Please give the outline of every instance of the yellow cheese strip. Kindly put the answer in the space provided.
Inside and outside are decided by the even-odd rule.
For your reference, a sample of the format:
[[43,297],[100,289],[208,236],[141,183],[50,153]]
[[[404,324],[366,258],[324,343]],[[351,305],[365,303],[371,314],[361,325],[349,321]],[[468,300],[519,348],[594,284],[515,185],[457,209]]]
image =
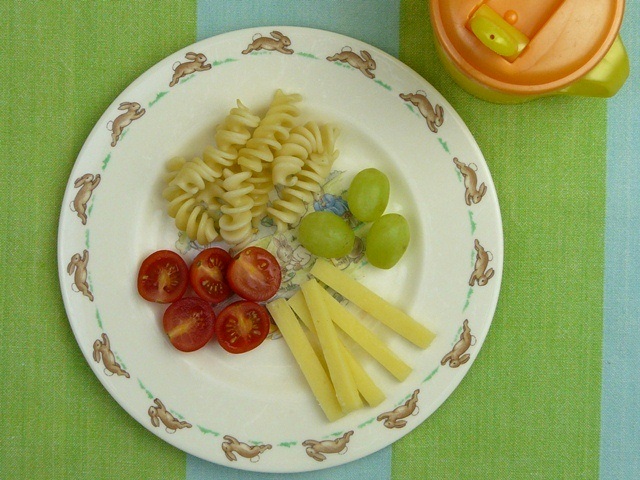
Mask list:
[[313,321],[311,317],[311,314],[307,305],[303,294],[301,290],[298,290],[293,296],[289,298],[288,303],[292,309],[306,327],[312,332],[316,334],[315,326],[313,325]]
[[434,333],[401,310],[383,299],[379,296],[324,259],[318,259],[311,270],[311,274],[334,290],[409,341],[422,348],[426,348],[435,337]]
[[329,374],[325,359],[322,350],[318,337],[314,330],[313,332],[307,329],[305,332],[311,346],[319,360],[327,375]]
[[307,337],[314,351],[318,357],[324,369],[328,371],[322,350],[312,318],[301,290],[298,290],[287,302],[289,306],[307,328],[308,333]]
[[403,361],[374,333],[364,325],[350,312],[326,291],[322,288],[323,297],[331,318],[339,327],[366,351],[399,380],[404,381],[413,369]]
[[327,374],[313,350],[299,322],[285,300],[281,298],[267,304],[267,307],[300,368],[312,391],[329,421],[334,421],[344,415],[337,400],[335,390]]
[[368,404],[372,407],[376,407],[386,399],[386,395],[384,393],[373,381],[369,375],[346,347],[342,345],[344,356],[354,378],[358,390]]
[[337,332],[322,298],[322,287],[312,278],[300,286],[310,312],[323,352],[331,380],[334,386],[337,398],[343,412],[347,413],[362,407],[362,402],[352,374],[343,356],[340,346],[340,342]]
[[[355,358],[351,352],[340,342],[343,355],[349,366],[353,375],[359,392],[370,406],[374,407],[380,404],[386,397],[382,391],[373,381],[369,375]],[[311,316],[303,295],[301,291],[297,291],[288,301],[289,305],[311,332],[316,333]]]

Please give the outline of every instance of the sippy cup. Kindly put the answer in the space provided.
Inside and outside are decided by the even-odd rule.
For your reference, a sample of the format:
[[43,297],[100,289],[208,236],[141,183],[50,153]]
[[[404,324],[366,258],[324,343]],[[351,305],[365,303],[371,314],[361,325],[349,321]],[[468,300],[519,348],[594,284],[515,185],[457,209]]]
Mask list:
[[620,89],[629,75],[629,63],[625,48],[618,34],[624,11],[624,0],[431,0],[430,12],[438,53],[447,71],[460,86],[478,98],[497,103],[517,103],[545,96],[562,94],[596,97],[611,97]]

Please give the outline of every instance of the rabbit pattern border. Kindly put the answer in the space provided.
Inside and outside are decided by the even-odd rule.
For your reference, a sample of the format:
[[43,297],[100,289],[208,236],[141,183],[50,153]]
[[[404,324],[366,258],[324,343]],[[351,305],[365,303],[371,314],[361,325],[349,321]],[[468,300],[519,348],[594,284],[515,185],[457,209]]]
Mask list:
[[172,67],[174,72],[168,87],[173,87],[178,84],[180,80],[198,72],[206,71],[211,69],[212,65],[207,63],[207,58],[203,53],[189,52],[184,56],[188,61],[184,62],[176,61]]
[[114,353],[111,348],[110,340],[107,334],[103,332],[100,339],[96,339],[93,345],[93,359],[98,363],[102,362],[104,369],[104,373],[108,376],[114,376],[112,375],[123,376],[126,378],[130,378],[130,374],[125,370],[122,367],[117,361]]
[[132,102],[126,101],[120,103],[118,110],[124,110],[124,113],[120,114],[107,123],[106,127],[111,133],[111,147],[116,147],[122,136],[126,133],[125,129],[133,122],[141,118],[147,111],[137,102]]
[[351,46],[345,46],[338,52],[330,56],[325,57],[328,62],[338,62],[346,64],[359,71],[365,76],[371,79],[375,79],[375,74],[371,72],[376,69],[377,65],[375,61],[367,50],[361,50],[359,56],[357,53],[353,52]]
[[[345,64],[359,71],[366,77],[372,79],[376,77],[373,71],[377,66],[371,55],[363,49],[359,55],[351,51],[350,47],[344,47],[341,51],[325,57],[327,61]],[[444,110],[440,105],[431,103],[423,94],[425,101],[416,96],[422,95],[422,90],[414,94],[406,94],[402,93],[398,95],[401,99],[416,106],[426,122],[431,132],[438,133],[438,128],[444,124]],[[147,112],[138,102],[123,102],[118,109],[126,110],[106,126],[112,131],[110,147],[115,147],[121,139],[125,130],[131,123],[141,118]],[[289,48],[292,43],[290,38],[274,30],[270,38],[261,36],[255,37],[242,54],[260,51],[270,51],[287,55],[293,54],[294,50]],[[193,62],[174,63],[170,87],[174,86],[187,77],[203,71],[211,69],[211,64],[207,64],[207,58],[204,53],[189,52],[197,56],[193,58],[188,54],[184,56]],[[130,374],[117,363],[112,351],[109,346],[107,334],[103,333],[101,339],[95,340],[94,349],[94,355],[96,362],[103,362],[105,373],[130,378]],[[410,411],[409,415],[416,415],[418,411],[417,406],[417,395],[420,390],[416,390],[405,403],[393,410],[384,412],[375,417],[388,428],[402,428],[406,423],[402,416],[406,411]],[[83,226],[87,225],[87,219],[82,215],[87,213],[87,204],[91,198],[92,191],[100,184],[100,175],[86,174],[86,183],[76,187],[80,189],[72,203],[71,210],[78,214]],[[185,421],[179,420],[168,412],[156,397],[155,404],[148,409],[155,412],[149,415],[153,425],[162,423],[170,434],[182,428],[191,428],[192,425]],[[480,202],[486,193],[486,187],[484,183],[477,185],[477,177],[475,187],[471,178],[468,185],[465,177],[465,203],[470,206],[474,205]],[[88,252],[86,249],[84,255],[74,254],[74,258],[80,257],[76,262],[80,262],[80,267],[74,266],[77,277],[81,280],[87,276]],[[81,290],[79,286],[77,290],[93,302],[93,296],[87,282],[79,281],[73,285],[83,285]],[[196,65],[192,72],[178,75],[178,71],[181,66],[185,66],[180,72],[188,71],[187,64],[197,62],[201,65],[199,69]],[[488,281],[493,274],[493,269],[488,269],[483,272]],[[341,437],[345,445],[353,434],[351,430],[350,435]],[[454,162],[464,177],[463,167],[455,162],[458,158],[454,158]],[[149,107],[161,97],[159,93],[149,104]],[[231,436],[224,436],[227,443],[233,444]],[[264,450],[272,448],[272,444],[263,444]],[[308,456],[316,461],[324,461],[318,459],[306,452]],[[440,142],[447,151],[445,142]],[[367,424],[363,424],[358,428],[364,428]],[[206,429],[199,428],[204,434]],[[71,263],[68,268],[71,275]],[[480,280],[476,278],[476,282],[480,285]],[[346,453],[345,449],[337,453]],[[459,359],[465,358],[463,353]],[[258,460],[260,455],[255,455]],[[472,168],[471,164],[466,166]],[[465,331],[464,328],[461,341]]]
[[75,197],[69,205],[72,212],[76,213],[83,226],[87,224],[90,207],[87,206],[92,197],[94,191],[100,183],[101,179],[101,175],[99,174],[85,173],[85,174],[77,178],[74,183],[74,188],[79,189]]

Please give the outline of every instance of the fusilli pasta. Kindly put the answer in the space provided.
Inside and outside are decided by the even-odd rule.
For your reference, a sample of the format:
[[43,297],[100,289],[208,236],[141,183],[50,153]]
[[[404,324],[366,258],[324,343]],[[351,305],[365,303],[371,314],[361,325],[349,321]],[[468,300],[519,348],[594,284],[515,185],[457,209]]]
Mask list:
[[281,90],[277,90],[267,111],[244,148],[240,149],[239,153],[238,164],[244,169],[256,172],[261,172],[265,163],[271,163],[273,159],[273,152],[279,149],[282,141],[288,138],[289,132],[294,125],[295,119],[300,113],[299,108],[295,105],[303,99],[297,94],[284,94]]
[[175,186],[168,186],[163,192],[163,197],[169,202],[168,213],[171,217],[175,219],[175,224],[178,229],[185,232],[190,239],[195,240],[203,246],[214,241],[218,238],[218,233],[216,227],[216,209],[210,209],[210,206],[199,198],[191,193],[183,190],[179,187]]
[[215,137],[215,145],[210,145],[205,148],[203,155],[204,162],[215,172],[215,178],[221,177],[224,168],[228,168],[236,164],[238,157],[238,153],[239,149],[246,145],[247,141],[252,137],[252,130],[260,124],[260,117],[254,114],[238,100],[236,108],[232,108],[222,124],[217,127]]
[[[308,204],[312,202],[315,194],[321,192],[322,185],[330,173],[332,165],[339,153],[335,148],[335,141],[339,132],[335,126],[328,124],[319,128],[320,140],[309,154],[303,161],[303,166],[288,183],[280,192],[279,196],[267,210],[268,215],[273,219],[279,232],[296,224],[306,212]],[[315,125],[308,124],[304,127],[310,132],[315,131]],[[317,139],[316,135],[312,136]]]
[[222,198],[226,203],[220,207],[222,215],[219,221],[220,233],[223,239],[227,242],[233,245],[240,243],[245,240],[251,235],[252,229],[252,216],[251,209],[253,205],[253,201],[249,195],[255,187],[246,181],[251,177],[251,172],[235,172],[229,169],[223,169],[223,176],[222,187],[224,191]]
[[320,128],[316,122],[309,122],[303,126],[296,126],[291,130],[289,138],[275,154],[273,162],[272,173],[273,185],[279,185],[292,186],[297,180],[296,174],[301,171],[307,158],[313,153],[323,153],[324,149],[322,136]]
[[205,188],[207,182],[212,182],[216,177],[216,172],[212,169],[200,158],[194,158],[188,161],[184,161],[179,171],[176,172],[173,178],[168,184],[180,187],[184,191],[194,194]]
[[274,190],[271,176],[271,164],[274,159],[274,152],[281,148],[281,142],[288,138],[290,130],[294,126],[295,118],[299,116],[301,110],[295,105],[303,99],[299,94],[285,94],[281,90],[277,90],[263,119],[262,119],[244,148],[240,149],[238,163],[243,171],[252,171],[252,176],[246,181],[254,186],[251,196],[253,205],[251,209],[253,224],[257,225],[266,212],[270,193]]
[[[279,231],[295,224],[306,213],[307,207],[326,179],[338,154],[334,144],[339,130],[333,125],[320,126],[314,122],[296,126],[295,122],[300,113],[297,103],[303,98],[297,94],[287,94],[277,90],[262,120],[239,101],[217,128],[214,137],[215,143],[206,147],[201,158],[186,159],[182,157],[174,157],[167,163],[163,196],[168,202],[167,212],[174,220],[177,228],[203,246],[221,238],[233,246],[246,242],[266,214],[273,220]],[[270,197],[274,194],[276,185],[283,187],[271,204]]]
[[257,227],[261,220],[266,214],[270,195],[274,188],[270,165],[265,165],[261,172],[253,172],[251,177],[246,181],[254,186],[254,188],[250,194],[253,202],[253,205],[251,209],[252,215],[252,223]]

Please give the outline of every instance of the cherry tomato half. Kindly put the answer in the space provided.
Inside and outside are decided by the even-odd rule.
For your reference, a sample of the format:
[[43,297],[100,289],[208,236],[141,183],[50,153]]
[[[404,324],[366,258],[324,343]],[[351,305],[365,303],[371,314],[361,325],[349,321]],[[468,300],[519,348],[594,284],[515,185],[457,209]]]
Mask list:
[[177,253],[167,250],[160,250],[151,254],[143,261],[139,270],[137,282],[137,288],[140,295],[145,299],[152,302],[163,303],[171,303],[181,298],[185,293],[188,283],[188,274],[189,270],[185,261]]
[[212,305],[204,300],[197,297],[185,297],[171,304],[166,310],[163,316],[163,328],[169,339],[175,348],[184,352],[191,352],[200,349],[205,345],[214,337],[215,331],[215,314]]
[[227,282],[225,277],[228,266],[232,260],[231,256],[227,251],[220,248],[208,248],[199,253],[192,262],[189,274],[190,278],[190,282],[196,294],[201,298],[212,303],[217,303],[221,302],[231,295],[232,291]]
[[224,308],[217,317],[215,324],[215,334],[221,346],[227,351],[235,354],[244,353],[255,348],[263,342],[268,334],[270,329],[270,318],[268,312],[265,307],[256,303],[242,300],[233,303]]
[[251,246],[245,249],[235,256],[227,270],[227,280],[233,291],[243,298],[254,302],[265,301],[272,297],[280,287],[282,276],[281,269],[275,257],[268,251],[260,247]]

